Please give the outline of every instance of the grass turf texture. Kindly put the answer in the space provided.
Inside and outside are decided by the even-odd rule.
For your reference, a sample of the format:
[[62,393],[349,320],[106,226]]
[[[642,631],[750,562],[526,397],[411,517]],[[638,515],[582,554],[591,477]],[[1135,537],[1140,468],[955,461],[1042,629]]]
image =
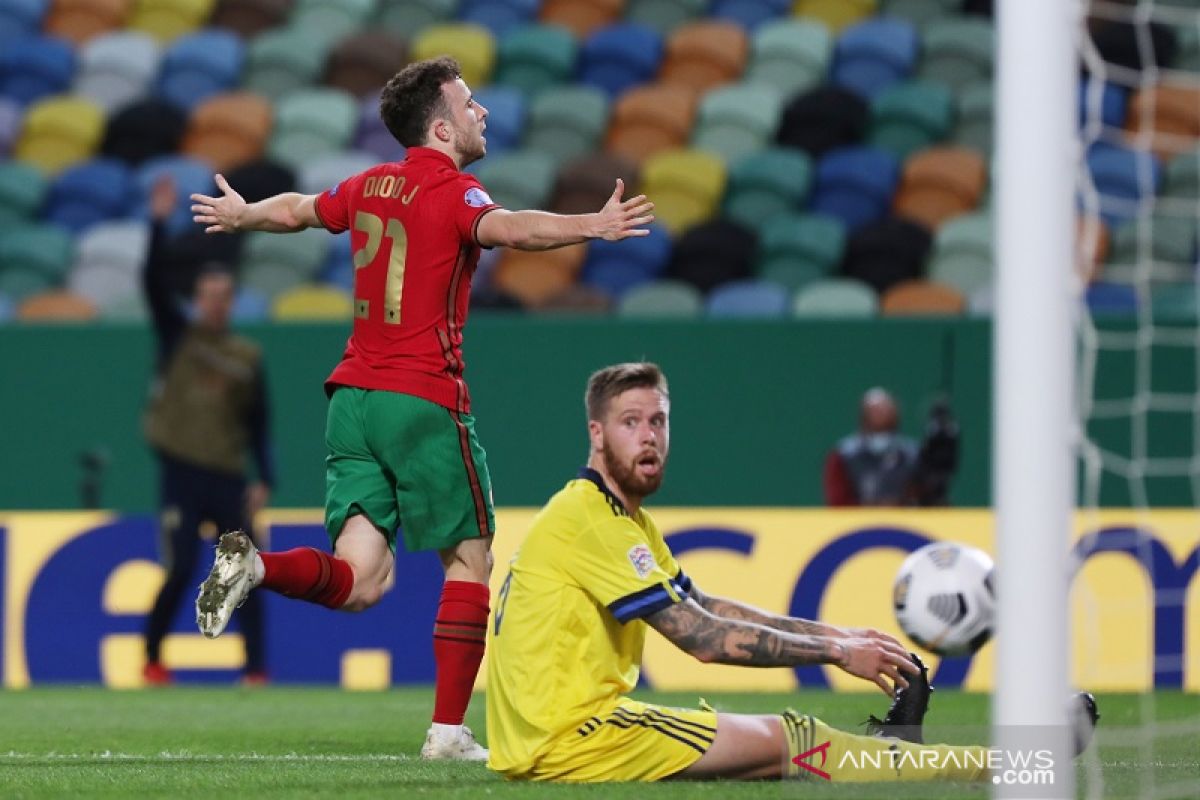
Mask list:
[[[355,694],[331,689],[181,689],[113,692],[92,687],[0,692],[0,793],[4,798],[83,797],[191,797],[238,796],[259,798],[416,796],[466,798],[580,797],[627,798],[768,797],[893,798],[981,798],[992,788],[962,784],[860,785],[705,782],[586,786],[508,784],[478,764],[424,763],[416,757],[426,730],[433,692],[424,688]],[[1200,796],[1200,750],[1195,729],[1200,716],[1200,696],[1162,692],[1151,695],[1107,695],[1099,698],[1103,717],[1096,751],[1105,786],[1103,797],[1136,797],[1145,787],[1194,782],[1191,791],[1170,796]],[[789,705],[844,729],[856,730],[869,713],[883,714],[888,701],[881,695],[805,692],[787,695],[753,694],[708,695],[707,699],[721,711],[772,713]],[[928,740],[979,741],[985,734],[989,697],[938,691],[925,726]],[[1126,728],[1137,725],[1145,712],[1161,723],[1190,723],[1190,731],[1158,738],[1151,751],[1132,745]],[[670,705],[695,705],[695,695],[642,692],[638,698]],[[476,696],[467,722],[483,737],[483,696]]]

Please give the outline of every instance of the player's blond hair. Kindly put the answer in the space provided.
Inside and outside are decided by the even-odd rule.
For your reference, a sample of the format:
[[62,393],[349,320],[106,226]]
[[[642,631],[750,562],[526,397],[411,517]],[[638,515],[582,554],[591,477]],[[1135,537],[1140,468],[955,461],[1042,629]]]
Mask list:
[[606,413],[611,400],[626,391],[637,388],[650,388],[658,390],[669,401],[669,392],[667,378],[659,366],[650,362],[629,362],[609,366],[594,372],[589,378],[585,395],[585,405],[589,421],[594,420],[599,421]]

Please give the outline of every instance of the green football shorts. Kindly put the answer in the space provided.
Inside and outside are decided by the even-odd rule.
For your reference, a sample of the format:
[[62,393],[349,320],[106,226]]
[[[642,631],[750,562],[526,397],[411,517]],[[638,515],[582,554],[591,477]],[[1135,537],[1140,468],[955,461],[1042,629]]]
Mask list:
[[484,452],[477,439],[472,415],[459,413],[416,396],[387,391],[340,387],[335,390],[329,402],[326,433],[327,455],[325,524],[331,543],[335,543],[348,517],[361,512],[386,536],[390,548],[395,551],[397,527],[402,529],[407,551],[445,549],[467,539],[491,535],[495,530],[490,478]]

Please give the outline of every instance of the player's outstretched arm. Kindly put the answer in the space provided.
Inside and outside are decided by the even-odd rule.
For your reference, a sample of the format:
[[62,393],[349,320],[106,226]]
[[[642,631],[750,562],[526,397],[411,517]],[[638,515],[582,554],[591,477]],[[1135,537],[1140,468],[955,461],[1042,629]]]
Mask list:
[[221,197],[211,197],[200,194],[191,194],[193,218],[195,222],[206,226],[205,233],[231,233],[239,231],[295,232],[310,227],[320,227],[322,223],[315,210],[316,195],[306,195],[292,192],[279,194],[254,203],[247,203],[228,183],[222,175],[216,174],[215,182],[222,193]]
[[631,237],[648,235],[649,231],[645,226],[653,221],[653,205],[643,194],[623,201],[624,182],[617,178],[614,192],[601,210],[594,214],[563,215],[533,210],[511,211],[498,209],[483,216],[478,225],[477,236],[479,244],[485,247],[503,246],[524,250],[546,250],[596,239],[615,241]]
[[793,634],[749,622],[716,617],[689,598],[645,617],[646,622],[679,648],[703,662],[759,667],[789,667],[814,664],[832,664],[855,676],[874,683],[891,697],[893,684],[905,689],[908,684],[902,673],[917,674],[917,669],[901,646],[880,640]]

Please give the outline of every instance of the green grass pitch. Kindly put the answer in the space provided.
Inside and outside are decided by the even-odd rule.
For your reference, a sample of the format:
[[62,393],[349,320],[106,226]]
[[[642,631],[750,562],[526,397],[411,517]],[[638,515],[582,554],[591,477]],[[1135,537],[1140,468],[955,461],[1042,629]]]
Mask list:
[[[963,785],[854,785],[705,782],[645,785],[555,786],[506,783],[477,764],[426,764],[417,759],[433,700],[430,688],[408,688],[379,693],[354,693],[324,688],[110,690],[91,687],[0,692],[0,796],[5,798],[106,797],[214,798],[385,797],[518,798],[530,797],[653,798],[831,797],[839,798],[982,798],[990,787]],[[1151,695],[1106,695],[1099,698],[1103,717],[1092,761],[1079,766],[1081,797],[1089,767],[1103,776],[1103,797],[1200,797],[1200,695],[1162,692]],[[724,711],[771,712],[790,706],[815,714],[838,727],[853,729],[870,713],[882,714],[888,702],[882,696],[806,692],[788,695],[750,694],[708,695],[709,702]],[[981,694],[935,693],[926,727],[929,740],[970,741],[984,735],[989,699]],[[1152,745],[1139,743],[1135,726],[1148,714],[1162,726]],[[642,692],[640,698],[672,705],[695,705],[696,696]],[[483,733],[483,697],[474,698],[468,723]]]

